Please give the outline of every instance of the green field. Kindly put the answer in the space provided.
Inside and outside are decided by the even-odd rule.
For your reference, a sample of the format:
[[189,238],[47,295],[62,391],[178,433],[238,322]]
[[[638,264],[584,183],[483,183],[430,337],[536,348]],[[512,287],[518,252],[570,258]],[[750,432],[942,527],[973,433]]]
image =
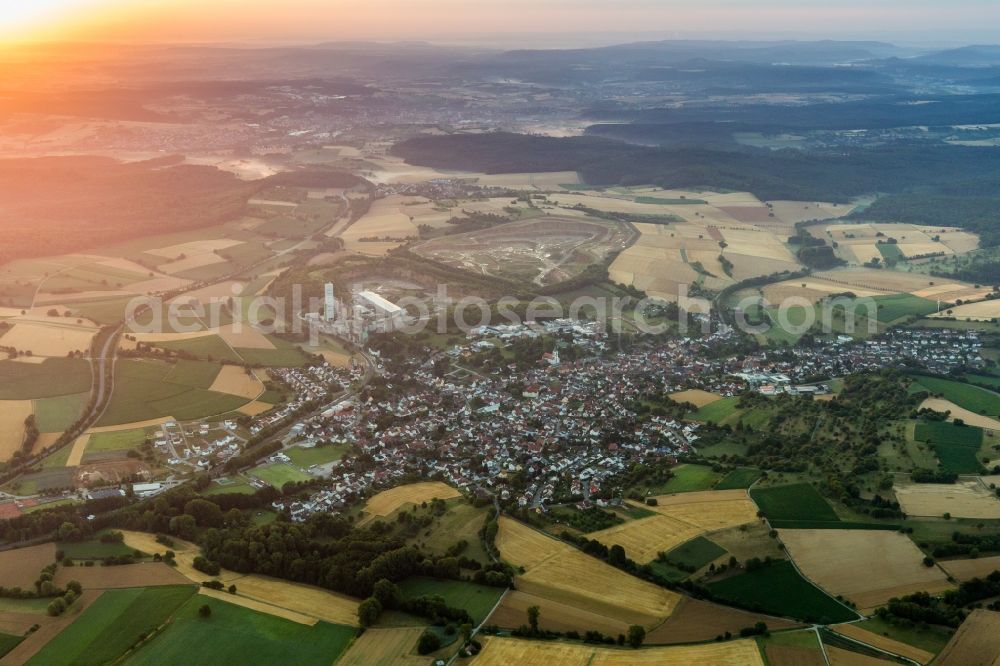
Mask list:
[[1000,394],[960,382],[936,377],[922,376],[912,377],[918,384],[932,394],[937,394],[963,408],[977,413],[996,417],[1000,416]]
[[82,414],[90,398],[90,392],[72,394],[64,396],[40,399],[34,400],[34,412],[36,419],[36,423],[40,432],[62,432],[69,428]]
[[0,361],[0,400],[18,400],[46,398],[89,392],[91,387],[91,370],[89,362],[83,359],[57,358],[50,358],[39,364],[18,362],[6,360]]
[[739,468],[731,471],[724,476],[713,488],[717,490],[724,490],[749,488],[761,475],[760,470],[749,468]]
[[655,491],[659,494],[688,492],[706,490],[711,489],[722,475],[703,465],[683,464],[671,469],[673,477]]
[[157,343],[153,346],[167,349],[186,352],[200,359],[213,360],[227,360],[236,364],[243,361],[219,335],[209,335],[191,339]]
[[75,560],[102,559],[113,556],[130,555],[134,553],[134,549],[120,542],[104,543],[99,540],[99,534],[92,539],[78,542],[58,542],[56,547],[64,552],[66,556]]
[[2,657],[15,648],[23,640],[23,636],[16,636],[3,633],[0,633],[0,657]]
[[286,463],[276,463],[256,468],[250,471],[249,474],[271,485],[280,491],[286,483],[312,480],[314,477],[299,470]]
[[743,573],[708,585],[715,598],[749,609],[823,624],[849,621],[857,618],[856,614],[836,601],[804,579],[790,561],[782,561],[752,572]]
[[721,399],[704,406],[687,416],[693,420],[716,423],[723,423],[739,411],[737,406],[740,399],[737,395]]
[[905,261],[906,257],[905,256],[896,243],[877,243],[876,246],[884,259],[888,260]]
[[667,555],[667,560],[671,563],[683,565],[697,570],[707,565],[711,562],[726,554],[726,550],[704,537],[699,536],[671,550]]
[[106,591],[70,625],[39,651],[27,663],[42,666],[70,665],[83,666],[114,663],[144,635],[160,626],[179,608],[195,594],[197,588],[193,586],[164,586],[152,588],[135,588]]
[[[201,595],[195,595],[175,612],[167,628],[123,662],[130,665],[183,664],[212,666],[225,663],[246,664],[286,664],[327,666],[335,662],[348,647],[357,632],[353,628],[321,622],[311,626],[301,624]],[[209,618],[201,618],[197,610],[206,603],[212,610]]]
[[0,597],[0,612],[15,612],[24,613],[45,614],[48,606],[51,600],[47,598],[31,599],[16,599]]
[[[233,411],[246,404],[247,400],[239,397],[205,390],[204,386],[211,368],[218,372],[218,365],[196,362],[180,362],[176,366],[164,362],[126,359],[116,363],[114,392],[107,409],[97,425],[104,426],[143,421],[171,416],[179,420],[192,420]],[[179,382],[195,382],[190,384]]]
[[914,429],[914,440],[931,444],[943,470],[962,474],[976,474],[984,471],[977,455],[983,440],[983,431],[980,427],[956,425],[946,422],[918,422]]
[[215,363],[204,361],[179,360],[167,375],[166,380],[173,383],[204,389],[209,389],[221,370],[221,366]]
[[93,434],[87,446],[87,452],[97,452],[127,450],[136,448],[142,444],[146,438],[146,434],[145,429],[136,429]]
[[751,489],[751,496],[759,508],[770,521],[791,520],[834,522],[840,521],[837,515],[821,495],[808,482],[788,485]]
[[272,367],[300,367],[308,361],[307,357],[298,346],[293,343],[274,336],[267,336],[276,348],[272,349],[259,349],[237,348],[239,354],[248,364]]
[[885,636],[935,654],[942,650],[950,638],[952,632],[941,627],[930,626],[916,627],[904,627],[884,621],[876,617],[857,623],[857,626],[873,633]]
[[293,463],[303,468],[307,468],[315,464],[324,464],[339,460],[347,453],[351,450],[350,445],[332,445],[316,446],[311,448],[307,448],[296,446],[286,449],[282,452],[289,457]]
[[[897,294],[891,295],[874,297],[877,307],[877,321],[887,324],[908,316],[923,316],[937,311],[937,305],[935,301],[907,294]],[[865,310],[861,308],[857,311],[862,314]]]
[[449,580],[439,580],[421,577],[414,577],[403,581],[399,586],[405,598],[414,598],[422,596],[439,596],[445,599],[448,606],[465,609],[473,618],[476,624],[482,622],[497,603],[503,593],[504,589],[459,581]]

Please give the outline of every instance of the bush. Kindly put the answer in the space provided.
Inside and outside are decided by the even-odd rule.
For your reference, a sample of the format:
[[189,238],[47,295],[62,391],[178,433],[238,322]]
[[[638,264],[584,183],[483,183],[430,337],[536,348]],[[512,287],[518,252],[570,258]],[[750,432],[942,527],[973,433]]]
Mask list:
[[441,640],[437,635],[429,631],[425,631],[421,636],[418,642],[417,649],[419,655],[427,655],[441,648]]
[[199,616],[203,618],[209,618],[213,612],[211,608],[208,604],[204,604],[198,608],[198,612]]

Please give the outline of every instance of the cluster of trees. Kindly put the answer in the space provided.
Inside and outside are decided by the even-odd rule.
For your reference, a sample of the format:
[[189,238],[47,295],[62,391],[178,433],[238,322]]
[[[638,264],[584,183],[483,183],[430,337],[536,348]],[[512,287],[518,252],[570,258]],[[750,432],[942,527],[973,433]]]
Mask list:
[[937,558],[963,556],[974,558],[986,553],[1000,552],[1000,535],[994,534],[974,534],[955,531],[952,535],[951,541],[933,545],[933,556]]
[[891,623],[907,627],[926,624],[958,627],[966,617],[965,608],[971,605],[1000,595],[1000,571],[994,571],[985,578],[977,578],[961,583],[957,589],[949,590],[938,596],[933,596],[925,592],[921,592],[890,600],[886,606],[876,611],[877,616]]

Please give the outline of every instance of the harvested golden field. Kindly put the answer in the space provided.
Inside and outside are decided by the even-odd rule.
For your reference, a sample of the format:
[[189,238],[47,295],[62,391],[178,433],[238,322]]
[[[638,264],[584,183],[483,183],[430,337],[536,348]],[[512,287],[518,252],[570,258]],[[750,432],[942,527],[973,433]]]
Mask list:
[[214,253],[204,253],[171,261],[158,265],[158,270],[169,275],[173,275],[198,268],[226,262],[224,258]]
[[676,402],[681,403],[690,403],[699,408],[722,399],[721,395],[699,389],[691,389],[671,394],[670,398]]
[[483,651],[471,662],[477,666],[508,666],[512,664],[549,666],[556,663],[562,666],[623,666],[653,664],[660,666],[688,666],[692,664],[702,664],[716,666],[764,666],[755,641],[747,639],[714,644],[668,647],[649,647],[640,649],[597,647],[576,643],[544,642],[502,637],[490,637],[485,643]]
[[965,620],[942,651],[935,663],[939,666],[995,666],[997,662],[997,655],[1000,655],[1000,613],[982,609],[975,609]]
[[931,409],[940,412],[951,412],[947,420],[952,421],[957,418],[961,419],[968,425],[980,427],[991,430],[1000,430],[1000,421],[971,411],[963,408],[950,401],[940,398],[927,398],[921,404],[919,409]]
[[[254,574],[246,575],[224,569],[215,578],[227,585],[233,584],[237,585],[237,596],[245,598],[294,613],[338,624],[353,626],[357,625],[357,608],[359,600],[320,588]],[[174,544],[170,548],[176,555],[176,572],[193,582],[199,583],[206,579],[206,575],[193,567],[194,558],[200,554],[200,548],[195,544],[173,537]],[[162,553],[168,548],[157,542],[153,534],[122,529],[125,545],[148,554]],[[278,611],[266,611],[277,615]]]
[[105,567],[101,566],[88,567],[78,566],[71,568],[59,567],[54,578],[56,585],[63,586],[71,580],[78,580],[85,589],[107,589],[152,586],[189,584],[191,581],[173,568],[163,562],[143,562],[134,565]]
[[257,416],[266,412],[274,408],[274,405],[259,401],[253,401],[241,407],[236,411],[249,416]]
[[985,300],[973,303],[966,303],[949,308],[948,310],[930,315],[932,317],[953,317],[958,320],[967,321],[988,321],[1000,316],[1000,299],[995,299],[991,300]]
[[263,334],[248,324],[236,325],[235,323],[218,328],[217,333],[226,343],[235,348],[260,349],[270,350],[275,348],[274,344]]
[[911,516],[930,516],[939,517],[946,513],[950,513],[952,517],[994,519],[1000,518],[1000,500],[981,484],[977,481],[960,481],[954,484],[927,484],[905,483],[895,485],[894,490],[896,497],[905,513]]
[[346,249],[364,254],[381,254],[385,252],[374,252],[371,246],[384,246],[385,242],[372,243],[370,239],[389,241],[396,246],[400,245],[403,239],[417,238],[419,234],[417,227],[408,211],[408,203],[422,203],[427,201],[399,195],[393,195],[374,202],[367,213],[352,224],[340,234]]
[[33,412],[33,404],[31,400],[2,400],[0,404],[0,462],[9,460],[21,447],[25,433],[25,421]]
[[539,531],[529,527],[520,522],[505,518],[501,518],[496,539],[497,546],[503,558],[507,561],[528,571],[545,561],[565,551],[569,546]]
[[433,481],[402,485],[376,494],[367,501],[364,508],[364,515],[358,524],[364,524],[378,517],[387,517],[405,504],[420,504],[436,498],[445,500],[461,496],[458,490],[441,482]]
[[95,427],[88,429],[87,433],[92,434],[98,433],[115,432],[144,428],[162,425],[173,421],[172,417],[162,417],[160,418],[137,422],[108,426]]
[[631,576],[607,564],[511,519],[501,518],[497,544],[503,559],[515,565],[524,567],[527,572],[515,580],[518,590],[632,624],[641,624],[649,628],[657,625],[673,611],[680,599],[679,595]]
[[867,656],[859,653],[827,645],[825,649],[830,666],[881,666],[896,663],[890,660]]
[[264,386],[257,377],[240,366],[228,365],[223,365],[209,390],[251,399],[258,397],[264,390]]
[[315,625],[318,621],[317,617],[312,617],[270,604],[245,597],[238,593],[234,595],[224,591],[201,587],[197,590],[201,595],[209,596],[222,601],[263,613],[271,615],[309,626]]
[[65,465],[67,467],[79,466],[85,453],[91,437],[91,433],[87,432],[77,437],[74,441]]
[[855,208],[855,204],[839,204],[816,202],[790,201],[771,201],[770,206],[776,218],[790,224],[811,220],[833,219],[846,216]]
[[628,624],[617,619],[593,613],[571,606],[518,590],[507,592],[501,603],[489,618],[488,624],[514,629],[527,623],[527,609],[532,606],[538,606],[540,610],[539,624],[542,629],[563,632],[575,630],[582,633],[588,630],[597,630],[607,635],[627,634]]
[[1000,556],[988,556],[975,558],[939,561],[940,566],[950,575],[959,581],[965,581],[976,577],[984,578],[994,571],[1000,569]]
[[14,325],[3,337],[3,345],[25,352],[29,351],[35,356],[66,358],[70,352],[89,350],[91,341],[97,331],[97,327],[85,322],[78,325],[76,319],[61,319],[53,318],[48,321],[33,321],[25,320],[17,321]]
[[794,628],[803,625],[789,620],[757,614],[684,596],[672,615],[662,624],[647,634],[646,644],[690,643],[714,640],[716,636],[723,635],[728,631],[736,636],[742,628],[755,625],[759,620],[765,622],[771,631]]
[[831,628],[835,632],[871,645],[876,647],[908,658],[923,664],[929,663],[936,655],[915,647],[863,629],[854,624],[842,624]]
[[658,515],[630,521],[602,530],[590,533],[587,536],[608,546],[619,545],[623,547],[627,556],[640,564],[648,563],[656,559],[659,552],[665,552],[703,533],[704,529],[694,524],[665,515]]
[[44,544],[0,552],[0,587],[13,587],[17,586],[25,589],[32,587],[44,567],[56,561],[55,557],[56,549],[55,543]]
[[356,626],[358,621],[357,614],[359,600],[317,587],[251,574],[232,580],[237,586],[237,596],[244,596],[257,601],[329,622],[350,626]]
[[933,298],[948,302],[952,302],[957,299],[967,300],[984,298],[992,289],[981,287],[976,289],[975,285],[953,281],[943,284],[937,279],[923,274],[854,267],[815,272],[812,277],[845,287],[844,291],[851,291],[855,288],[867,289],[880,292],[884,294],[907,293],[924,297],[933,294]]
[[429,663],[430,657],[415,655],[415,646],[424,629],[420,627],[403,627],[401,628],[370,628],[354,641],[337,663],[342,666],[393,666],[399,664],[408,664],[421,665]]
[[884,604],[892,597],[899,597],[919,591],[937,593],[953,587],[943,572],[936,567],[926,567],[923,563],[923,554],[908,537],[898,532],[878,530],[779,529],[779,538],[785,545],[792,559],[807,578],[832,595],[840,595],[856,604],[863,612]]
[[716,491],[702,491],[655,496],[658,505],[647,508],[663,515],[692,524],[704,532],[724,529],[756,521],[757,508],[743,489]]
[[146,253],[170,259],[178,259],[181,255],[192,256],[201,254],[212,253],[216,251],[223,250],[243,243],[243,241],[228,239],[212,239],[206,240],[192,241],[145,251]]

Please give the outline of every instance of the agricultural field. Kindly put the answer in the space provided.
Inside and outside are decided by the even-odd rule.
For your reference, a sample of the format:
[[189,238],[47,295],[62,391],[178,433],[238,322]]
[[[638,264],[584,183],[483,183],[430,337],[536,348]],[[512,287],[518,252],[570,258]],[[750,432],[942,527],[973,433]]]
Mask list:
[[941,378],[920,375],[913,377],[914,383],[910,390],[926,390],[934,396],[938,396],[974,413],[995,417],[1000,417],[1000,394],[981,388],[960,382]]
[[634,234],[627,226],[614,222],[583,217],[546,216],[495,225],[486,229],[445,236],[419,243],[411,249],[418,254],[477,274],[520,280],[542,286],[562,282],[579,274],[589,265],[599,263],[611,252],[621,250],[628,246]]
[[424,630],[422,627],[375,628],[367,628],[361,636],[354,640],[350,647],[337,662],[339,666],[379,666],[411,664],[422,666],[427,663],[428,657],[417,656],[415,648],[418,640]]
[[39,431],[43,433],[61,433],[71,426],[82,414],[91,396],[87,392],[56,397],[38,399],[34,400],[33,410]]
[[737,468],[727,473],[714,487],[715,490],[725,490],[745,488],[749,488],[761,475],[760,470],[748,468]]
[[837,255],[849,263],[859,265],[868,262],[874,257],[902,261],[928,255],[949,255],[968,252],[978,247],[979,240],[976,234],[951,227],[946,228],[925,226],[903,223],[880,224],[862,223],[814,225],[808,229],[813,236],[837,244]]
[[191,582],[173,568],[163,562],[143,561],[140,563],[124,566],[107,567],[103,566],[90,566],[58,567],[54,581],[57,585],[63,586],[71,580],[78,580],[84,589],[91,590],[148,587],[168,585],[189,585]]
[[703,465],[683,464],[671,469],[673,476],[664,485],[657,489],[658,493],[666,494],[710,490],[721,478],[721,474],[714,471],[709,467]]
[[624,548],[627,556],[641,564],[650,562],[657,558],[659,552],[667,552],[699,535],[713,531],[756,521],[756,508],[741,490],[727,491],[706,491],[656,497],[657,506],[644,507],[658,515],[626,522],[600,531],[590,533],[589,537],[610,546],[617,544]]
[[669,394],[670,399],[678,403],[689,403],[700,409],[723,398],[721,395],[698,389],[689,389],[687,390]]
[[47,358],[65,358],[72,352],[88,352],[92,341],[98,330],[97,326],[87,320],[63,317],[27,316],[6,320],[14,325],[3,336],[3,346],[12,347],[28,356]]
[[133,423],[169,417],[179,420],[190,420],[234,411],[247,404],[248,399],[208,390],[218,373],[220,366],[206,362],[182,361],[172,364],[157,361],[124,359],[116,363],[114,391],[107,408],[97,425],[108,426]]
[[799,569],[808,579],[834,596],[840,596],[853,602],[864,612],[885,604],[890,598],[900,597],[920,591],[938,593],[953,587],[940,569],[923,565],[923,554],[907,536],[899,532],[884,530],[787,529],[779,531],[779,537]]
[[909,516],[942,517],[946,512],[955,518],[1000,519],[1000,500],[987,488],[977,480],[960,480],[953,484],[926,484],[902,482],[897,481],[893,489],[902,510]]
[[920,404],[919,409],[929,409],[940,412],[949,412],[948,421],[953,421],[956,419],[960,419],[967,425],[994,431],[1000,431],[1000,420],[996,419],[976,413],[961,407],[950,401],[942,398],[928,398]]
[[839,522],[839,518],[827,502],[810,484],[800,483],[791,485],[756,488],[750,491],[750,495],[761,511],[775,527],[795,527],[794,523],[799,521],[818,522]]
[[741,573],[708,585],[717,600],[728,602],[740,607],[771,614],[791,617],[809,622],[825,624],[850,621],[857,618],[856,614],[803,578],[796,570],[790,561],[781,561],[750,572]]
[[684,597],[677,609],[665,622],[647,635],[646,644],[668,644],[710,641],[727,632],[738,635],[741,629],[754,626],[758,622],[765,622],[771,632],[800,626],[794,622],[776,617],[757,614],[689,597]]
[[[943,645],[931,646],[932,652],[884,635],[874,632],[874,626],[868,623],[881,622],[877,620],[870,620],[865,622],[839,625],[832,629],[837,633],[858,640],[876,647],[914,660],[921,664],[928,664]],[[934,635],[932,631],[922,632],[914,631],[923,635]]]
[[738,407],[740,398],[737,396],[731,396],[715,401],[703,406],[696,411],[688,415],[688,418],[694,420],[714,423],[723,425],[728,423],[735,418],[737,420],[742,411]]
[[460,581],[414,577],[401,582],[399,586],[404,598],[416,598],[422,596],[439,596],[445,599],[448,606],[466,610],[473,617],[475,626],[485,620],[502,596],[504,589]]
[[83,359],[51,358],[39,363],[30,363],[8,360],[0,361],[0,400],[18,400],[48,398],[89,392],[91,386],[92,374],[89,362]]
[[680,598],[677,594],[633,577],[611,566],[511,519],[501,518],[497,545],[504,560],[516,566],[523,567],[524,573],[517,578],[517,589],[524,592],[628,623],[642,624],[648,628],[655,626],[672,613]]
[[1000,570],[1000,556],[982,556],[977,558],[946,560],[939,561],[940,566],[951,576],[959,581],[965,581],[974,578],[984,578],[996,570]]
[[55,556],[56,547],[54,543],[43,544],[14,550],[0,551],[0,587],[19,587],[26,589],[32,586],[35,580],[37,580],[42,568],[56,561]]
[[43,647],[28,663],[48,666],[58,664],[95,665],[113,662],[122,657],[136,641],[138,637],[159,627],[196,593],[193,585],[107,590],[69,626]]
[[558,664],[568,666],[618,666],[654,664],[661,666],[686,666],[690,664],[712,664],[716,666],[765,666],[755,641],[747,639],[715,644],[669,647],[649,647],[640,649],[597,647],[576,643],[534,641],[501,637],[488,637],[482,651],[472,662],[476,666],[507,666],[511,664]]
[[699,536],[667,552],[667,558],[671,563],[678,564],[697,570],[727,554],[726,550],[706,538]]
[[[308,618],[348,626],[356,626],[358,600],[320,588],[254,574],[243,575],[223,569],[216,578],[227,585],[235,582],[238,586],[238,594],[232,603],[238,603],[248,600],[269,613],[281,617]],[[206,579],[204,574],[193,567],[194,558],[201,552],[197,545],[175,538],[171,548],[176,554],[176,571],[197,585]],[[167,548],[157,542],[152,534],[127,530],[122,530],[127,546],[148,554],[163,553]]]
[[0,462],[9,460],[12,456],[20,450],[25,437],[26,427],[25,422],[33,412],[33,403],[29,400],[5,400],[0,402]]
[[920,422],[915,425],[913,437],[915,441],[927,443],[933,448],[943,470],[960,474],[976,474],[983,470],[978,454],[983,442],[984,433],[981,428],[969,425],[958,425],[947,422]]
[[982,322],[991,321],[1000,317],[1000,300],[994,299],[968,303],[953,306],[929,316],[943,318],[953,318],[959,321],[978,322]]
[[581,633],[590,630],[596,630],[608,635],[615,636],[620,633],[627,633],[629,624],[619,619],[594,613],[569,605],[517,590],[507,592],[499,606],[489,618],[488,623],[499,627],[515,629],[527,623],[527,609],[532,606],[539,606],[539,624],[542,629],[554,631],[577,631]]
[[1000,613],[982,609],[976,609],[967,617],[946,647],[942,651],[935,663],[941,666],[990,666],[995,663],[995,656],[1000,653]]
[[[189,598],[171,617],[170,624],[150,641],[128,656],[124,664],[202,663],[206,664],[231,663],[283,663],[327,665],[336,661],[347,649],[356,633],[354,628],[323,622],[308,625],[260,612],[226,601],[224,593],[218,597],[199,594]],[[207,618],[199,617],[199,607],[208,604],[212,614]]]
[[376,518],[385,518],[404,505],[428,502],[433,499],[449,499],[461,496],[458,490],[441,482],[420,482],[396,487],[376,494],[367,501],[364,508],[364,515],[359,524],[364,524]]

